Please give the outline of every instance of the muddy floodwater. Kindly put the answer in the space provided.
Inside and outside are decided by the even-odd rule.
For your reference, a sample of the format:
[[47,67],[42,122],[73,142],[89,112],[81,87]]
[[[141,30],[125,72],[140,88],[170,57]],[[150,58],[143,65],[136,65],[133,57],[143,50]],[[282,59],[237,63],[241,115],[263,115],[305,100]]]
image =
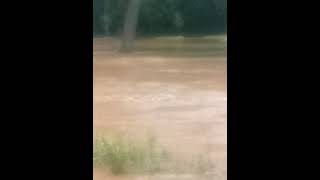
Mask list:
[[[210,175],[206,175],[206,179],[227,180],[227,77],[226,38],[218,37],[209,38],[203,37],[201,38],[167,38],[138,40],[136,44],[136,51],[130,54],[121,54],[116,51],[118,45],[116,40],[105,38],[94,39],[93,44],[94,49],[93,70],[93,82],[94,92],[93,96],[94,112],[93,117],[94,135],[101,134],[107,135],[120,134],[138,138],[150,133],[157,138],[157,142],[163,146],[170,152],[182,158],[187,158],[193,154],[202,154],[213,162],[214,167]],[[113,176],[101,170],[94,169],[94,180],[135,180],[142,179],[163,180],[202,179],[194,174],[163,174],[132,176],[128,175],[118,176]]]

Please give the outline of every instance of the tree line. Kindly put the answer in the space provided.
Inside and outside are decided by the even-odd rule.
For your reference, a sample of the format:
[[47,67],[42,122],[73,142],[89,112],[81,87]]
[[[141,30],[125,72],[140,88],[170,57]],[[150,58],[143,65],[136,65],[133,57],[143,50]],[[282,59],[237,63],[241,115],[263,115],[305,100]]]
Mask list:
[[212,33],[225,32],[227,27],[226,21],[227,15],[227,0],[93,0],[93,30],[94,34],[113,35],[121,35],[127,29],[127,33],[129,38],[135,34],[130,35],[131,31],[143,35],[166,34],[195,34]]

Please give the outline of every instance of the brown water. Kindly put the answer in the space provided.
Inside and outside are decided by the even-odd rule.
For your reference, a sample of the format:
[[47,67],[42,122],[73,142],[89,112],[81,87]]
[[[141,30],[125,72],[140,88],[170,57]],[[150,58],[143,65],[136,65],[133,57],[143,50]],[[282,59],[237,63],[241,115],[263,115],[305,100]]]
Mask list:
[[[94,169],[94,180],[128,180],[143,179],[162,180],[199,179],[203,178],[221,180],[226,180],[227,140],[227,101],[226,84],[227,76],[225,48],[221,47],[221,42],[195,39],[188,40],[142,40],[137,42],[137,51],[132,54],[123,55],[116,52],[117,42],[109,39],[99,39],[94,41],[94,75],[94,93],[93,97],[94,103],[94,112],[93,121],[95,134],[125,134],[130,136],[141,137],[151,133],[156,136],[158,143],[177,156],[187,158],[194,154],[203,154],[213,162],[215,166],[213,172],[207,172],[211,174],[201,178],[194,175],[183,174],[178,175],[130,176],[111,176],[100,170]],[[201,51],[193,53],[189,51],[205,47],[211,51],[206,51],[201,55]],[[169,47],[176,48],[175,50],[159,52],[160,47]]]

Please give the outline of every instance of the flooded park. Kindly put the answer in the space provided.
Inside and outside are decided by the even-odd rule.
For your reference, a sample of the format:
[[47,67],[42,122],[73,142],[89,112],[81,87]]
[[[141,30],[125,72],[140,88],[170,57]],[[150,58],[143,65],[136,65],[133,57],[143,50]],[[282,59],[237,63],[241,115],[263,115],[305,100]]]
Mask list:
[[100,0],[93,0],[93,7],[93,143],[93,180],[227,180],[227,175],[227,30],[226,19],[227,13],[226,0]]
[[113,180],[120,179],[124,180],[145,179],[175,179],[208,179],[226,180],[227,144],[227,81],[226,36],[194,37],[189,38],[179,37],[166,37],[142,39],[137,40],[134,53],[125,54],[120,53],[116,50],[119,45],[119,41],[111,38],[97,38],[93,40],[94,52],[93,66],[94,110],[93,120],[94,128],[94,137],[101,136],[111,137],[116,136],[128,137],[136,142],[149,136],[155,137],[158,144],[175,158],[184,162],[191,161],[191,157],[199,155],[211,163],[213,167],[206,167],[206,171],[199,175],[193,174],[189,171],[181,172],[168,171],[150,174],[128,175],[115,176],[100,168],[94,168],[94,180],[108,179]]

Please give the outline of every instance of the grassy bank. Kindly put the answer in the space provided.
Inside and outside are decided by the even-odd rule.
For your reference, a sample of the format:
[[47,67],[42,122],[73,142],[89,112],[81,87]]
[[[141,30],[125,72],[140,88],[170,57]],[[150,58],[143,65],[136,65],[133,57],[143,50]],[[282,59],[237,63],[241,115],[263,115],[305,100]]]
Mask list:
[[193,157],[190,157],[190,160],[179,160],[159,145],[154,137],[150,137],[140,141],[122,137],[120,136],[115,136],[113,137],[100,137],[95,140],[94,145],[94,150],[93,159],[94,167],[101,168],[105,168],[113,174],[115,175],[130,174],[144,174],[167,173],[198,173],[202,174],[212,170],[212,163],[206,158],[201,155],[197,155]]

